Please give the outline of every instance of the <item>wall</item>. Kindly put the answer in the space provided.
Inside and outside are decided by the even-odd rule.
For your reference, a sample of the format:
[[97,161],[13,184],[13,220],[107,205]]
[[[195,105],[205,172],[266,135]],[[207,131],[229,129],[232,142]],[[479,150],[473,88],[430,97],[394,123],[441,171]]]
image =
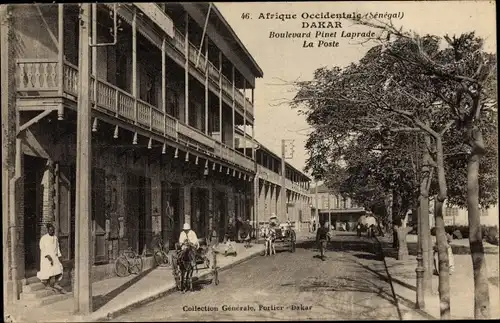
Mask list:
[[57,36],[58,34],[58,13],[57,5],[51,4],[38,5],[29,4],[25,5],[12,5],[13,25],[15,32],[16,41],[15,46],[18,58],[57,58],[58,44]]
[[[151,180],[150,190],[146,192],[146,199],[151,202],[146,203],[146,208],[148,248],[154,235],[160,233],[162,205],[161,181],[181,184],[181,195],[184,202],[179,211],[181,220],[179,226],[191,216],[190,197],[191,188],[206,188],[210,191],[214,188],[225,193],[227,216],[228,222],[235,220],[234,198],[235,190],[231,185],[241,185],[241,183],[225,184],[221,178],[225,173],[211,172],[211,176],[204,178],[200,169],[195,166],[193,161],[188,165],[179,159],[176,165],[170,155],[149,156],[149,151],[144,147],[135,153],[130,148],[127,152],[123,147],[131,147],[120,140],[125,136],[124,132],[120,132],[120,139],[115,143],[110,142],[110,130],[103,125],[93,134],[92,151],[92,167],[104,170],[104,211],[105,225],[98,223],[104,231],[106,257],[111,261],[117,257],[120,251],[129,247],[131,242],[135,241],[132,236],[136,231],[136,221],[130,221],[131,209],[127,202],[127,177],[129,173],[146,177]],[[76,157],[74,149],[76,142],[76,135],[71,125],[67,127],[52,124],[51,126],[44,120],[35,125],[31,129],[40,146],[44,149],[50,158],[61,165],[61,171],[67,170],[74,166]],[[44,189],[44,203],[43,220],[40,224],[54,220],[53,199],[53,178],[52,173],[48,172],[44,176],[42,183],[49,189]],[[210,222],[216,227],[210,220],[213,214],[211,207],[213,195],[209,194],[208,209],[199,213],[207,218],[205,222],[207,233]],[[19,264],[24,264],[23,252],[18,252],[19,258]],[[17,200],[22,205],[23,201],[21,192]],[[20,267],[20,277],[24,277],[24,268]],[[21,235],[19,249],[23,251],[22,239]],[[22,212],[20,216],[22,229]],[[71,174],[65,174],[69,179]],[[105,278],[100,276],[96,279]],[[250,185],[247,180],[246,185]]]
[[[443,211],[444,215],[443,217],[446,225],[463,225],[468,226],[468,214],[467,209],[462,209],[456,208],[458,212],[453,220],[453,216],[446,215],[446,206]],[[499,212],[498,205],[489,208],[483,213],[482,213],[480,217],[481,225],[495,226],[499,226]]]

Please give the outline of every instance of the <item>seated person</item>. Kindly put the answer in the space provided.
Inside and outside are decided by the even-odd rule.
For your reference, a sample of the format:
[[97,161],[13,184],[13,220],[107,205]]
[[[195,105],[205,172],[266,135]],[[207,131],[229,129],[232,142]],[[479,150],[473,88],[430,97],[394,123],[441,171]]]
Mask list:
[[277,216],[273,213],[271,217],[270,216],[270,220],[269,223],[270,227],[275,227],[279,226],[279,222]]
[[179,245],[181,246],[181,250],[185,250],[187,247],[185,244],[185,241],[194,245],[196,250],[198,250],[200,246],[196,233],[193,231],[188,223],[184,223],[183,230],[180,234],[179,239]]

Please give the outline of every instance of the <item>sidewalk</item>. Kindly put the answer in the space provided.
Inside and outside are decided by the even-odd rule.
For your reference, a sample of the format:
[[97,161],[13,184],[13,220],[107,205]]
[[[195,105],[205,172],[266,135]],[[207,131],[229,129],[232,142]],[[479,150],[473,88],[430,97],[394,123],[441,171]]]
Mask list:
[[[170,267],[158,267],[137,275],[122,278],[116,277],[92,283],[92,289],[94,312],[89,316],[85,317],[74,315],[74,297],[46,306],[37,308],[27,307],[18,303],[9,308],[4,310],[4,314],[9,314],[14,322],[81,322],[102,321],[120,314],[135,306],[139,306],[176,290],[174,278]],[[221,272],[260,254],[264,248],[262,244],[252,244],[251,248],[244,248],[242,244],[236,244],[237,255],[225,257],[221,254],[216,258]],[[211,269],[201,269],[204,265],[200,265],[198,273],[194,272],[194,276],[197,276],[199,280],[210,280],[212,276]],[[216,288],[216,285],[209,285],[204,288]],[[224,280],[223,275],[219,279]],[[218,249],[223,251],[222,246]]]
[[[455,265],[455,271],[450,278],[450,292],[451,298],[450,302],[452,319],[474,319],[474,287],[472,261],[470,255],[462,254],[454,255]],[[385,257],[385,262],[377,265],[372,265],[371,269],[387,279],[387,271],[388,271],[399,301],[403,303],[410,304],[415,308],[416,296],[416,274],[415,270],[417,265],[416,256],[410,256],[406,261],[399,261],[393,258]],[[499,279],[499,261],[498,254],[485,254],[488,275],[490,304],[490,314],[492,318],[500,318],[500,300]],[[438,288],[438,276],[433,275],[432,282],[432,294],[425,297],[425,312],[435,318],[439,320],[440,314]],[[381,241],[385,250],[387,242]]]

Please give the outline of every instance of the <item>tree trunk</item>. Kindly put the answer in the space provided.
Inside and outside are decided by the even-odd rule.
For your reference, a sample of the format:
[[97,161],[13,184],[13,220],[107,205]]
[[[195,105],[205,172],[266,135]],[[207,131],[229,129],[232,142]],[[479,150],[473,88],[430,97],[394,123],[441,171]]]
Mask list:
[[439,282],[440,314],[440,319],[450,319],[451,314],[450,303],[449,264],[447,249],[447,238],[444,226],[443,211],[443,205],[447,195],[447,187],[445,175],[442,139],[440,137],[436,138],[437,161],[437,168],[439,189],[439,193],[435,200],[435,215],[436,238],[438,252],[439,268]]
[[419,209],[420,225],[418,229],[419,238],[421,242],[424,272],[424,292],[428,295],[432,293],[432,271],[433,255],[430,251],[432,247],[430,231],[429,210],[429,182],[431,181],[430,166],[429,168],[430,159],[429,152],[427,148],[431,144],[429,135],[425,135],[425,145],[423,150],[422,165],[422,173],[420,187],[420,202]]
[[395,231],[397,236],[398,246],[397,260],[405,260],[407,259],[409,255],[407,243],[407,236],[410,231],[411,231],[411,227],[395,226]]
[[482,142],[482,134],[478,132],[474,142],[471,156],[469,157],[467,169],[467,201],[468,211],[469,233],[469,241],[473,266],[474,284],[474,314],[476,319],[486,319],[490,318],[489,294],[489,287],[487,279],[486,264],[484,254],[484,249],[482,239],[482,233],[480,220],[479,199],[479,184],[478,179]]
[[[390,234],[390,229],[393,225],[392,221],[393,215],[393,193],[391,192],[387,194],[384,200],[385,209],[386,213],[386,232]],[[393,248],[395,243],[397,243],[397,239],[394,239],[394,231],[393,234]]]

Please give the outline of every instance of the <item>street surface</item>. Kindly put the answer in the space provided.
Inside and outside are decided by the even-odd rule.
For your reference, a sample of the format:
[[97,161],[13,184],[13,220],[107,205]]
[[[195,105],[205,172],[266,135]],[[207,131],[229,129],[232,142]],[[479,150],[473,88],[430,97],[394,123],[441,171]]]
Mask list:
[[382,263],[379,257],[372,253],[376,250],[368,238],[360,238],[348,233],[340,233],[333,237],[325,262],[317,258],[318,251],[314,242],[310,239],[298,243],[296,252],[281,251],[277,243],[277,254],[270,257],[259,256],[220,274],[220,282],[218,286],[207,284],[199,284],[198,290],[184,294],[177,292],[125,313],[121,316],[113,319],[114,322],[157,321],[240,320],[312,320],[393,319],[397,320],[403,318],[424,319],[406,308],[400,308],[399,314],[389,285],[366,267],[371,263]]

